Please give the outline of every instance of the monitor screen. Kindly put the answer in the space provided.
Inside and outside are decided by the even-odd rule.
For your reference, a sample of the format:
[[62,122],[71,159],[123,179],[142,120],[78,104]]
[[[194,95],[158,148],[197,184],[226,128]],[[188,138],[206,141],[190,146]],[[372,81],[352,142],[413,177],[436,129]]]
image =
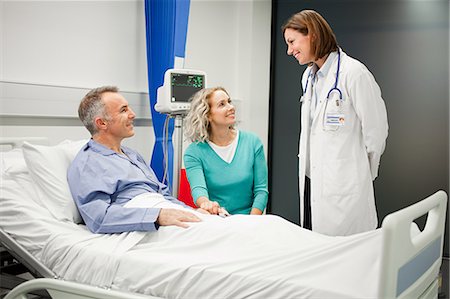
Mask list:
[[189,102],[191,97],[198,91],[204,88],[205,84],[204,75],[194,74],[171,73],[171,102]]

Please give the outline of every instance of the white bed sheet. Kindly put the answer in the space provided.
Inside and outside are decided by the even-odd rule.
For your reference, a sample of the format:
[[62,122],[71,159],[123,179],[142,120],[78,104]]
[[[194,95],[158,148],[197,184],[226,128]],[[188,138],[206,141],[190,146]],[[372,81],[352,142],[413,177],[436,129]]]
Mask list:
[[[114,283],[130,290],[171,298],[365,298],[376,298],[379,269],[379,247],[381,243],[381,234],[377,231],[345,238],[333,238],[316,234],[298,227],[277,216],[233,216],[225,219],[217,218],[193,225],[187,230],[171,227],[163,228],[156,234],[150,234],[137,246],[126,252],[118,269]],[[150,261],[147,267],[139,267],[146,261]]]
[[381,230],[355,235],[351,237],[329,237],[307,231],[277,216],[232,216],[224,219],[216,216],[206,216],[203,222],[191,224],[190,228],[162,227],[155,233],[129,233],[109,235],[92,234],[82,225],[58,221],[44,208],[37,205],[33,198],[34,192],[32,182],[26,172],[9,172],[5,174],[2,170],[0,213],[0,226],[49,268],[64,279],[94,285],[153,295],[166,298],[318,298],[377,298],[377,294],[381,247]]

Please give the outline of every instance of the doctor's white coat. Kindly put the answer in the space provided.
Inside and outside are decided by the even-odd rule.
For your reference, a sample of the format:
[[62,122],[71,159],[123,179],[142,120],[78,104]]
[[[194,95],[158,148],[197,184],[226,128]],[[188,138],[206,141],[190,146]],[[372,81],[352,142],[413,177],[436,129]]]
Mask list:
[[[312,92],[311,81],[307,80],[311,67],[305,70],[302,80],[303,88],[308,81],[306,91],[301,100],[301,129],[299,149],[299,180],[300,202],[300,218],[303,225],[305,175],[309,175],[311,182],[311,196],[312,230],[327,235],[348,235],[375,229],[378,222],[373,189],[373,181],[377,175],[381,155],[384,151],[388,130],[387,112],[379,87],[370,71],[360,62],[348,56],[341,50],[341,60],[338,87],[342,92],[343,98],[341,102],[337,92],[332,92],[328,102],[326,98],[329,91],[334,85],[337,71],[337,55],[329,56],[333,61],[324,82],[324,88],[317,92],[318,103],[312,121],[310,114]],[[332,117],[339,117],[339,124],[332,124]]]

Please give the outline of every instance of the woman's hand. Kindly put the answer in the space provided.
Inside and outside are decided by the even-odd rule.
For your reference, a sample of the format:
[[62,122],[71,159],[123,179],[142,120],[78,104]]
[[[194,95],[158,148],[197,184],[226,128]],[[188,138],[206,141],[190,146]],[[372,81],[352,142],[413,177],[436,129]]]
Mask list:
[[220,209],[220,205],[216,202],[214,201],[210,201],[208,198],[204,197],[199,197],[197,200],[197,205],[199,208],[204,210],[210,213],[211,214],[216,215],[218,214]]
[[202,214],[206,214],[209,215],[211,214],[207,211],[201,208],[197,208],[196,211]]
[[262,215],[263,211],[262,211],[257,208],[252,208],[250,215]]

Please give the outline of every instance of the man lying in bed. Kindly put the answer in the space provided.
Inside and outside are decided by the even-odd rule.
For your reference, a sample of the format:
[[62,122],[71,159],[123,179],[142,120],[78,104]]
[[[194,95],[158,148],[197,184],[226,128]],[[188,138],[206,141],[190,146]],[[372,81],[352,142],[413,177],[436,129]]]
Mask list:
[[[178,207],[182,206],[191,209],[170,195],[167,186],[159,182],[153,171],[146,163],[140,154],[133,150],[121,145],[122,140],[134,135],[133,123],[135,115],[125,98],[118,92],[118,88],[113,86],[106,86],[91,90],[81,101],[78,112],[80,119],[91,134],[91,139],[79,152],[68,169],[68,181],[72,195],[80,213],[87,227],[94,233],[118,233],[130,231],[152,231],[157,230],[159,226],[172,225],[188,227],[187,222],[196,222],[201,221],[199,217],[193,213]],[[127,205],[138,195],[150,195],[150,200],[167,202],[167,208],[145,208]],[[201,212],[217,214],[219,207],[215,206],[208,211],[201,210]]]

